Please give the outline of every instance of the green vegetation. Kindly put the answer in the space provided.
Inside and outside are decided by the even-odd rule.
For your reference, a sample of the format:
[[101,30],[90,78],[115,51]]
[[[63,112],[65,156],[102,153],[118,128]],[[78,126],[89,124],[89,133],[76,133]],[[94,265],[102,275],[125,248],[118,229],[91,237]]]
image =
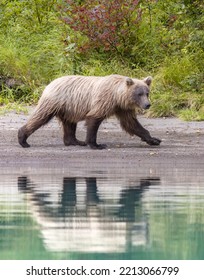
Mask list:
[[22,110],[25,104],[35,104],[46,84],[53,79],[62,75],[76,74],[89,75],[105,75],[114,73],[141,78],[151,74],[154,78],[152,89],[152,106],[149,114],[154,117],[177,116],[187,120],[204,120],[204,5],[202,0],[169,0],[165,1],[157,0],[124,1],[120,0],[83,1],[61,0],[40,0],[22,1],[2,0],[0,4],[0,111],[6,109]]

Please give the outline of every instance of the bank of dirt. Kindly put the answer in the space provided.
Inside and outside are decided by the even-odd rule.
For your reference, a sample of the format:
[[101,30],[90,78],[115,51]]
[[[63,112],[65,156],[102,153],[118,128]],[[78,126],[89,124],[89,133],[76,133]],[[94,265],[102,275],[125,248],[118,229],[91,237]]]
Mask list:
[[[22,166],[29,168],[35,167],[44,168],[48,167],[65,168],[79,168],[86,169],[91,167],[94,170],[101,170],[108,169],[110,165],[116,168],[120,168],[125,165],[134,171],[137,166],[141,166],[147,164],[154,166],[155,164],[163,166],[166,165],[189,165],[193,164],[200,165],[204,164],[204,122],[185,122],[175,118],[168,118],[150,119],[140,116],[139,119],[142,125],[149,130],[152,136],[162,139],[161,146],[149,146],[137,137],[133,137],[122,131],[118,122],[115,118],[104,121],[99,130],[98,137],[98,143],[103,143],[107,144],[107,150],[92,150],[88,147],[74,146],[65,147],[62,140],[62,132],[58,122],[54,119],[47,125],[36,131],[27,141],[32,147],[24,149],[19,145],[17,139],[17,130],[26,122],[28,115],[10,113],[4,116],[0,116],[0,148],[1,152],[0,163],[0,168],[15,168]],[[78,125],[77,134],[78,139],[85,140],[86,128],[83,122]]]

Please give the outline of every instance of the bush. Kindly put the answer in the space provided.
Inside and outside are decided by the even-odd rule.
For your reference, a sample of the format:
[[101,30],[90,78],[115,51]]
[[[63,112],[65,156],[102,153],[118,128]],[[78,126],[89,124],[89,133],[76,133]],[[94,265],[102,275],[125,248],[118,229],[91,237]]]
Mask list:
[[139,1],[131,0],[124,1],[120,0],[110,0],[92,1],[94,0],[81,1],[80,5],[78,1],[70,0],[66,0],[60,8],[63,13],[63,19],[68,26],[73,30],[82,34],[85,35],[88,40],[81,45],[78,46],[80,51],[84,52],[90,49],[94,49],[98,51],[108,51],[115,53],[121,57],[129,55],[132,47],[135,43],[136,37],[136,30],[141,18],[142,10],[139,6]]

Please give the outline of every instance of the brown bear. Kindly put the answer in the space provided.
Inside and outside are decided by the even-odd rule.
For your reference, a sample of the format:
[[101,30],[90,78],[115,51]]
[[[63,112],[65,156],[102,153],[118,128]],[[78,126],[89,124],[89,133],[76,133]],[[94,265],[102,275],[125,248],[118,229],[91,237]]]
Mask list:
[[[102,149],[106,147],[105,145],[100,145],[96,143],[98,129],[102,121],[110,116],[115,115],[119,120],[122,128],[131,135],[137,135],[144,141],[150,145],[159,145],[161,140],[151,137],[150,133],[139,123],[136,117],[136,108],[147,109],[150,107],[149,94],[152,78],[148,77],[142,80],[131,78],[119,75],[111,75],[103,77],[89,76],[80,76],[74,75],[72,76],[65,76],[58,78],[53,81],[45,88],[37,106],[34,112],[25,125],[19,129],[18,134],[19,144],[23,147],[27,147],[31,146],[27,142],[27,138],[36,130],[50,121],[55,116],[59,119],[62,124],[64,133],[64,143],[66,146],[71,145],[87,145],[94,149]],[[76,133],[77,123],[82,120],[86,120],[87,130],[86,142],[79,141],[76,137]]]

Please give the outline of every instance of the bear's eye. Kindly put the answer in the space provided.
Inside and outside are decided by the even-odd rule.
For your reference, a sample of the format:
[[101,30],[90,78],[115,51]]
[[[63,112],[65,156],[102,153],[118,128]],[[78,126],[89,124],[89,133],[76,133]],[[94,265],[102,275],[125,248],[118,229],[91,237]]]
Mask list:
[[143,92],[139,92],[138,95],[139,96],[141,97],[143,94]]

